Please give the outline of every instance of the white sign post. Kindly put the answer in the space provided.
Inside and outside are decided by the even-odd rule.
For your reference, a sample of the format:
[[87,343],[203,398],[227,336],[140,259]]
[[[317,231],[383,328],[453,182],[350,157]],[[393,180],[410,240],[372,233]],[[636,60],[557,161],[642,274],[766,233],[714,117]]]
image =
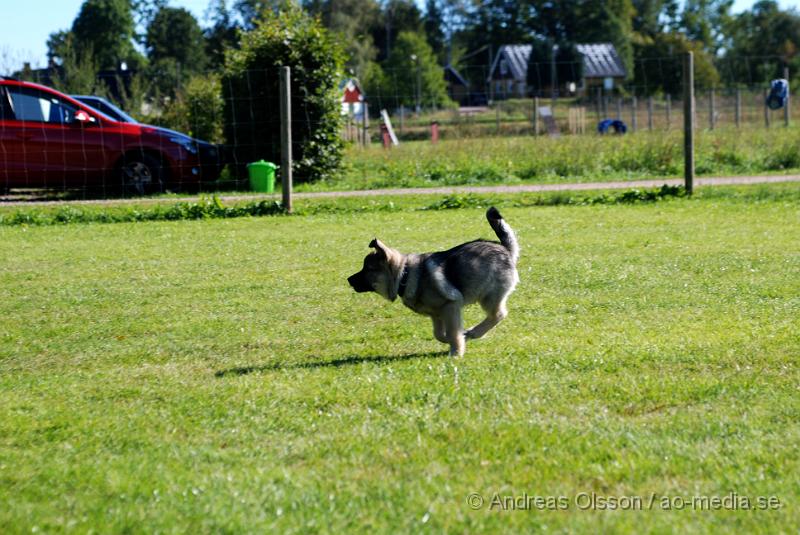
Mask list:
[[386,109],[381,109],[381,116],[386,127],[388,131],[393,145],[398,147],[399,143],[398,138],[397,138],[393,129],[391,121],[388,113]]

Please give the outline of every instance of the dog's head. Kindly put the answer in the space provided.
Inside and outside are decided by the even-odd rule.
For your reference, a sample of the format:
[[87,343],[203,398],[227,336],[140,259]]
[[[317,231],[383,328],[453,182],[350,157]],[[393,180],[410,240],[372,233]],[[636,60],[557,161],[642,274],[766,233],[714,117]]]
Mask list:
[[348,277],[348,282],[356,292],[375,292],[393,302],[397,297],[397,278],[402,261],[402,254],[383,244],[376,237],[368,245],[376,250],[368,255],[364,259],[362,270]]

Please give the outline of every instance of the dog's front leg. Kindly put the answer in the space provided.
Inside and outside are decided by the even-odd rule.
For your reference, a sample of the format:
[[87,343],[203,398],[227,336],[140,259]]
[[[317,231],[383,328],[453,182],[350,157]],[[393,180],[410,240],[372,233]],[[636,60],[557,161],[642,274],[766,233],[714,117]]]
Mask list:
[[461,303],[452,302],[444,307],[442,316],[447,338],[450,345],[450,356],[463,356],[465,348],[465,338],[463,330],[461,311]]

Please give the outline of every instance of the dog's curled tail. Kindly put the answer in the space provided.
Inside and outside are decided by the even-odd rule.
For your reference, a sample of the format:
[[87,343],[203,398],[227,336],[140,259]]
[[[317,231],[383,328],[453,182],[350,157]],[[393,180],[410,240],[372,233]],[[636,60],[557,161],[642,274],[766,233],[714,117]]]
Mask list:
[[519,245],[514,231],[503,218],[499,211],[494,207],[490,207],[486,213],[487,220],[496,234],[502,244],[510,253],[515,264],[519,256]]

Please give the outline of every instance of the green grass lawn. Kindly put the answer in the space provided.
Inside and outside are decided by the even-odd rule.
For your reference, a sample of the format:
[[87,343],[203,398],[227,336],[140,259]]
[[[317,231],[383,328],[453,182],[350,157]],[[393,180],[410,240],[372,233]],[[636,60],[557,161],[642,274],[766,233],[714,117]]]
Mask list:
[[[509,302],[510,316],[485,339],[468,343],[465,358],[453,360],[431,336],[428,320],[375,296],[352,293],[344,278],[358,269],[373,235],[406,252],[441,249],[491,232],[480,208],[160,222],[0,228],[0,532],[195,533],[492,532],[792,532],[800,522],[800,451],[800,204],[795,197],[777,195],[763,199],[697,198],[638,205],[503,208],[504,216],[518,232],[523,251],[519,266],[521,283]],[[677,501],[731,496],[772,499],[773,509],[698,511]],[[494,497],[564,497],[567,511],[501,510],[491,507]],[[593,492],[601,504],[615,498],[641,497],[643,510],[582,509]],[[467,323],[479,320],[478,309],[468,309]],[[667,498],[677,509],[663,510]]]

